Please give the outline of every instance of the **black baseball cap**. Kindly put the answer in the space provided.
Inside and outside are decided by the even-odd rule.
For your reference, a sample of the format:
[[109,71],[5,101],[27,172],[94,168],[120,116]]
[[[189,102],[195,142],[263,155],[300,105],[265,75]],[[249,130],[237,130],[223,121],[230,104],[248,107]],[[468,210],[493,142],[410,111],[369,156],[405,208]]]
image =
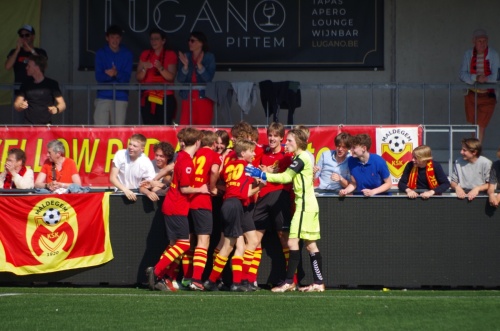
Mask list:
[[24,30],[25,30],[31,33],[31,34],[35,34],[35,29],[30,25],[26,24],[22,26],[17,32],[19,35],[23,29]]

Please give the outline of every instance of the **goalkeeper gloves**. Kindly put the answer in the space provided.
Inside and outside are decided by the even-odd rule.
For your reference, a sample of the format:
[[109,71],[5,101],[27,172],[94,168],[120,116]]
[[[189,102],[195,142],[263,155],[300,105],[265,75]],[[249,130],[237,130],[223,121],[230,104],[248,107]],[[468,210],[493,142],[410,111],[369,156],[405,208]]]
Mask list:
[[267,179],[266,173],[259,169],[251,165],[249,165],[245,167],[245,173],[246,175],[251,177],[258,178],[262,179],[264,181],[268,180]]

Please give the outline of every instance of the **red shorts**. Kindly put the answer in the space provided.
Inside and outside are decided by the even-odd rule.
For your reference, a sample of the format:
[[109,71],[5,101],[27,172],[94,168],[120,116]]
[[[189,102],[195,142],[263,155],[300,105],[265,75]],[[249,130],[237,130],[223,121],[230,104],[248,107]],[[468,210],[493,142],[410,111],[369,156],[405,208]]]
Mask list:
[[472,91],[468,90],[468,92],[465,96],[465,106],[466,118],[467,122],[472,124],[476,124],[483,128],[487,127],[488,124],[492,117],[496,103],[496,98],[494,93],[477,93],[477,122],[476,119],[476,93]]

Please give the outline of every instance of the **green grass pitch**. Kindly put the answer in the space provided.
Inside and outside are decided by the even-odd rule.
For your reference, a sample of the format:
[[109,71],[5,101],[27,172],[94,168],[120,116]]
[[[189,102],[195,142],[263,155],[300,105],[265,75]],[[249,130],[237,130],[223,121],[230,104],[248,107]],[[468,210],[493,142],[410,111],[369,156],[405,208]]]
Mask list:
[[328,290],[323,293],[273,293],[267,290],[249,293],[178,291],[174,293],[152,292],[143,288],[0,287],[0,306],[2,330],[236,330],[456,330],[500,330],[500,292],[496,290],[441,291],[405,290]]

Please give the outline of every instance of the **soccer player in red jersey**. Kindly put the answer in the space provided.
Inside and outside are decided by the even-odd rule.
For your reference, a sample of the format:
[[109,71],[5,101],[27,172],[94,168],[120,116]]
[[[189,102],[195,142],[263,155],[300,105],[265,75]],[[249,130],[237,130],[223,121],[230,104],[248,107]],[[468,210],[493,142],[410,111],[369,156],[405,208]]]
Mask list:
[[257,167],[260,163],[260,161],[264,152],[263,146],[258,142],[259,138],[259,132],[258,128],[252,126],[252,132],[249,140],[251,140],[255,142],[256,146],[254,151],[255,153],[254,159],[252,160],[252,164]]
[[[230,142],[230,138],[229,133],[225,130],[217,130],[216,133],[217,136],[216,151],[219,155],[220,161],[219,174],[222,169],[222,166],[227,155],[233,150],[229,148]],[[223,200],[223,196],[225,189],[225,185],[220,179],[217,184],[217,195],[212,196],[212,204],[213,218],[216,222],[221,219],[220,213],[220,209],[222,205]],[[223,233],[221,233],[219,243],[213,252],[213,260],[215,257],[220,250],[223,244]]]
[[205,289],[210,291],[217,290],[216,282],[219,278],[225,266],[238,238],[244,236],[247,245],[242,249],[237,246],[231,261],[233,273],[233,283],[231,287],[231,291],[238,291],[245,292],[250,289],[241,282],[247,279],[250,266],[243,258],[246,249],[248,255],[251,256],[250,263],[258,242],[256,234],[255,227],[252,217],[253,207],[251,196],[258,192],[262,185],[257,185],[254,180],[249,180],[244,171],[245,166],[250,164],[255,155],[254,151],[255,145],[253,142],[246,140],[239,140],[235,142],[234,150],[238,156],[237,160],[228,161],[221,176],[226,184],[226,190],[221,211],[224,226],[224,243],[214,262],[213,268],[208,280],[203,284]]
[[167,233],[170,243],[155,267],[148,267],[146,270],[149,288],[152,290],[156,289],[166,291],[176,291],[171,279],[166,276],[167,268],[181,255],[190,248],[189,235],[189,225],[188,218],[190,194],[197,193],[202,193],[209,194],[207,184],[197,188],[192,187],[194,180],[194,173],[195,169],[192,159],[195,153],[200,147],[202,135],[201,131],[189,127],[184,129],[182,137],[185,147],[178,154],[174,168],[174,172],[171,185],[166,195],[162,208],[164,216]]
[[[179,282],[175,281],[177,280],[180,269],[181,260],[183,256],[184,255],[180,255],[169,265],[167,269],[166,276],[173,281],[173,285],[174,285],[176,289],[179,289]],[[184,150],[185,146],[183,139],[183,136],[187,128],[183,128],[176,134],[178,142],[177,147],[179,151]],[[178,152],[174,157],[174,167],[175,165],[175,161],[177,157]],[[167,249],[170,248],[170,244],[167,248]],[[172,176],[173,174],[173,169],[172,171]],[[185,285],[180,284],[183,286]],[[170,181],[171,183],[171,178]]]
[[[251,140],[253,132],[253,127],[249,123],[244,121],[240,121],[231,128],[231,139],[233,146],[239,140]],[[238,156],[234,149],[228,149],[224,155],[222,159],[222,163],[220,169],[220,173],[222,173],[226,164],[230,161],[238,160]],[[224,243],[224,235],[225,234],[221,233],[221,237],[217,246],[214,250],[214,259],[222,247]],[[219,183],[219,191],[225,191],[225,183],[220,180]],[[242,240],[236,245],[244,245],[244,241]]]
[[[189,216],[190,232],[196,236],[192,236],[192,247],[196,244],[194,251],[194,255],[188,253],[187,256],[192,256],[191,262],[192,266],[192,276],[185,272],[185,278],[192,278],[190,288],[194,290],[203,290],[201,278],[206,265],[208,248],[213,227],[212,208],[211,196],[206,194],[196,193],[191,196]],[[219,177],[220,158],[218,153],[214,151],[217,139],[217,135],[213,131],[203,130],[203,137],[201,141],[201,147],[196,153],[193,161],[194,165],[195,175],[193,187],[198,188],[204,185],[208,185],[211,194],[215,196],[217,192],[216,184]]]
[[[239,140],[251,140],[253,129],[249,123],[244,121],[240,121],[240,122],[234,125],[231,129],[231,139],[233,146]],[[225,164],[229,161],[239,159],[237,154],[233,149],[227,152],[223,160],[221,171],[223,171]]]
[[[262,254],[261,242],[265,232],[273,226],[280,240],[285,258],[286,264],[288,264],[289,252],[288,243],[288,236],[292,215],[292,209],[290,197],[291,188],[291,184],[273,183],[267,183],[259,192],[253,216],[259,240],[259,245],[254,256],[250,273],[250,283],[256,282],[257,272]],[[264,171],[275,173],[282,173],[289,167],[292,161],[292,154],[285,152],[282,142],[285,135],[285,129],[282,123],[272,122],[267,129],[268,145],[263,146],[263,153],[258,167]]]
[[226,154],[230,151],[229,147],[230,141],[229,133],[225,130],[218,130],[215,132],[217,136],[216,147],[216,151],[221,157],[221,164]]

